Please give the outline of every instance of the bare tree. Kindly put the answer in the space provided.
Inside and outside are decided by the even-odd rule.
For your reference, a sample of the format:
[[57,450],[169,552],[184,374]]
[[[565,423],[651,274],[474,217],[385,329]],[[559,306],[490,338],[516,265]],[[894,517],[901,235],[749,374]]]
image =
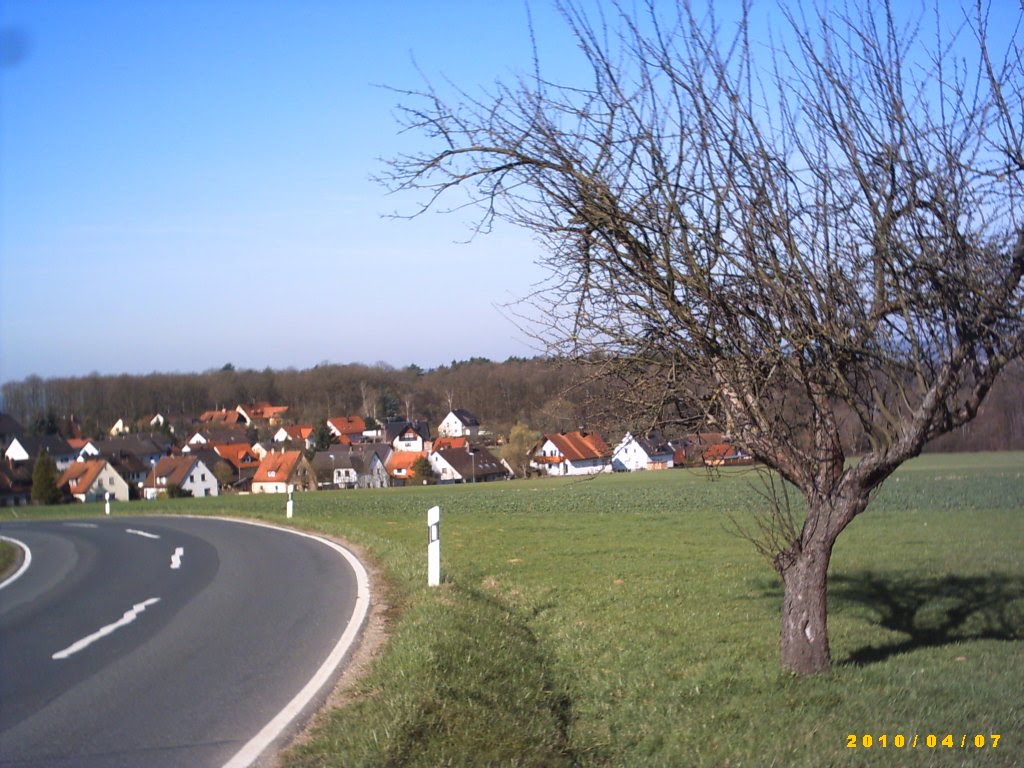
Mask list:
[[[448,97],[432,86],[402,94],[405,126],[437,141],[422,153],[389,162],[384,181],[394,189],[426,192],[420,212],[446,202],[480,204],[480,231],[499,217],[530,229],[542,239],[553,280],[541,297],[555,351],[592,361],[639,407],[657,415],[699,416],[731,434],[738,444],[781,476],[757,539],[784,583],[781,640],[782,666],[804,675],[831,667],[827,628],[827,570],[834,543],[887,477],[929,441],[971,420],[1002,369],[1022,354],[1024,240],[1022,217],[1024,69],[1018,39],[1001,19],[1002,50],[995,49],[988,7],[919,9],[906,19],[889,3],[829,3],[825,12],[779,9],[779,28],[755,41],[752,10],[728,28],[681,0],[669,17],[651,0],[637,16],[631,3],[595,20],[570,0],[559,6],[593,74],[590,84],[558,85],[536,74],[496,85],[479,97],[462,90]],[[851,419],[863,451],[858,462],[848,462]],[[803,502],[791,510],[787,483]]]

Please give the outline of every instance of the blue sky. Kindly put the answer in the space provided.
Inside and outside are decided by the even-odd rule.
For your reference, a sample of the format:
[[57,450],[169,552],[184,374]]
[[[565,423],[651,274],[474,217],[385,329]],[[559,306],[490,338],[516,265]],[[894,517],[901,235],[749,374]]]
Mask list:
[[[430,214],[412,222],[382,217],[397,208],[409,211],[409,200],[389,195],[369,178],[382,168],[377,160],[409,147],[413,137],[400,136],[393,112],[399,97],[378,85],[417,87],[423,72],[476,86],[530,66],[526,3],[470,0],[350,2],[232,0],[123,2],[6,0],[0,7],[4,46],[0,111],[0,379],[99,373],[206,370],[230,361],[237,367],[308,367],[322,361],[434,365],[478,355],[496,359],[534,353],[534,344],[495,306],[525,295],[542,275],[533,264],[537,249],[528,234],[509,229],[467,243],[466,216]],[[554,50],[569,42],[549,3],[530,8],[538,29]]]
[[[418,136],[400,135],[394,112],[400,97],[383,87],[417,88],[424,74],[472,89],[532,69],[528,17],[532,17],[545,76],[589,84],[573,42],[550,0],[293,0],[3,0],[0,4],[0,382],[27,377],[207,370],[230,362],[239,368],[305,368],[324,361],[433,366],[478,355],[497,359],[538,353],[537,344],[515,326],[500,306],[526,296],[544,275],[534,263],[540,252],[529,234],[506,226],[466,244],[470,214],[429,213],[412,221],[389,219],[387,213],[413,210],[412,198],[389,195],[371,179],[385,158],[415,147]],[[1011,30],[1020,16],[1016,0],[994,0],[994,29]],[[735,14],[739,2],[715,4]]]

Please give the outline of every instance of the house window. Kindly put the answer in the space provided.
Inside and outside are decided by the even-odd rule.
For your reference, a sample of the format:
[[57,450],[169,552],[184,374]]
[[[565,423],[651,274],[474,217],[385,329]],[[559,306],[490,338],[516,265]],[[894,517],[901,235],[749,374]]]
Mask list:
[[268,473],[268,477],[272,478],[276,477],[276,471],[274,470],[269,470]]

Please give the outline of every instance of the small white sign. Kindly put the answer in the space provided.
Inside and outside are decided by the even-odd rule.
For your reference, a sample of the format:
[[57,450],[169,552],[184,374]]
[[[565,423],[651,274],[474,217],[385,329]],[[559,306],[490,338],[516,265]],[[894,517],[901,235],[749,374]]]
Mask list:
[[427,511],[428,541],[428,586],[438,586],[440,582],[440,506],[434,506]]

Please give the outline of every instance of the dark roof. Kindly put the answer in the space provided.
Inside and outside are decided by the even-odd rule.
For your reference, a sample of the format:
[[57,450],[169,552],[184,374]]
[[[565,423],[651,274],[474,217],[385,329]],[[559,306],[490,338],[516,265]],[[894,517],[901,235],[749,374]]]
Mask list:
[[503,463],[485,448],[481,447],[472,449],[446,448],[435,452],[457,471],[463,478],[473,480],[475,471],[475,479],[508,475],[508,470]]
[[400,435],[410,428],[417,432],[422,439],[426,440],[430,440],[430,433],[428,424],[424,421],[420,420],[408,421],[390,421],[384,424],[386,442],[391,443]]
[[362,475],[368,474],[373,455],[377,454],[378,458],[382,464],[386,463],[388,451],[379,445],[367,445],[337,445],[326,451],[317,452],[311,463],[316,472],[331,471],[336,468],[350,468],[355,470],[357,474]]
[[480,422],[476,416],[468,411],[463,409],[453,409],[452,412],[465,426],[480,426]]
[[22,434],[24,430],[23,426],[7,413],[0,413],[0,436],[4,436],[9,435],[13,436]]
[[77,453],[61,435],[43,435],[41,436],[19,436],[15,438],[33,461],[38,455],[42,449],[52,456],[63,456]]
[[648,456],[674,454],[673,446],[666,442],[658,431],[652,431],[644,435],[634,435],[634,439],[637,443],[645,452]]
[[119,437],[98,441],[96,445],[104,456],[110,456],[130,454],[140,457],[145,457],[157,454],[167,454],[172,446],[172,442],[162,435],[140,434],[130,434]]
[[194,430],[191,435],[200,434],[210,443],[228,444],[235,443],[249,443],[249,433],[247,427],[243,424],[230,424],[208,423]]

